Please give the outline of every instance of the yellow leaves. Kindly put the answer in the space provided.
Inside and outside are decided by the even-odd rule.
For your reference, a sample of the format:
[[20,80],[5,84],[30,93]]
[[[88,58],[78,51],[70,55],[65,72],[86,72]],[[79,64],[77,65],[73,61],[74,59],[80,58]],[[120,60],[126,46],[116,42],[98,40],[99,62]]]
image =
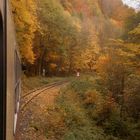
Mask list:
[[26,34],[23,35],[23,39],[22,41],[21,39],[22,43],[20,43],[20,49],[21,55],[23,59],[24,60],[25,60],[29,63],[33,64],[35,59],[35,56],[33,52],[32,42],[32,38],[30,38],[30,35]]
[[129,32],[129,34],[136,35],[140,35],[140,22],[139,24],[136,28]]
[[36,12],[37,6],[34,0],[22,0],[20,1],[14,0],[11,1],[12,6],[12,10],[16,27],[17,38],[18,44],[20,48],[20,50],[23,60],[29,63],[33,64],[35,58],[33,50],[33,45],[34,33],[37,29],[38,28],[38,24],[36,14],[37,16]]
[[56,70],[57,66],[55,63],[50,63],[49,66],[49,71],[53,71],[52,72]]
[[[36,12],[37,8],[37,6],[34,0],[26,0],[26,6],[30,5],[29,11],[30,10],[33,12]],[[37,13],[35,13],[35,14],[36,14]]]
[[85,95],[84,105],[85,104],[90,105],[88,104],[97,105],[100,101],[101,103],[102,98],[101,94],[95,90],[94,91],[90,90],[92,91],[88,91]]
[[108,55],[103,55],[99,57],[96,64],[96,68],[97,72],[98,72],[102,75],[103,73],[103,76],[106,72],[105,69],[106,67],[109,63],[110,59]]
[[115,101],[115,100],[112,96],[111,94],[106,95],[108,96],[103,96],[102,94],[95,90],[89,90],[89,92],[88,90],[86,94],[85,92],[85,97],[84,104],[93,108],[90,113],[91,113],[91,114],[94,118],[98,117],[96,118],[102,118],[106,119],[107,116],[107,118],[113,113],[117,113],[115,114],[119,113],[118,110],[118,105]]
[[[138,43],[128,43],[124,41],[119,39],[115,40],[116,39],[110,39],[108,43],[108,46],[111,47],[113,47],[114,51],[116,56],[119,57],[119,58],[122,62],[123,64],[130,67],[131,65],[131,68],[134,64],[135,63],[136,63],[137,56],[139,56],[140,52],[140,47]],[[116,60],[117,61],[116,63],[120,61]],[[111,48],[107,49],[109,50]]]
[[81,22],[78,18],[74,18],[73,20],[73,24],[76,28],[78,32],[80,32],[82,27],[81,26]]
[[100,56],[97,61],[96,70],[99,75],[104,79],[102,80],[108,81],[109,77],[117,75],[119,75],[119,72],[123,72],[124,68],[124,64],[121,57],[119,56],[118,55],[116,52],[110,52],[108,55]]
[[49,61],[55,62],[59,61],[61,56],[59,55],[55,52],[49,52],[47,55],[47,56],[46,60]]
[[140,54],[140,48],[139,44],[131,43],[123,43],[121,47],[122,48],[118,48],[118,52],[120,56],[125,57],[132,58],[137,57],[135,56]]
[[32,50],[31,46],[29,46],[25,45],[27,46],[22,46],[22,48],[20,48],[20,51],[23,59],[26,59],[27,62],[33,64],[35,59],[34,54]]
[[106,54],[106,56],[104,55],[102,56],[100,56],[98,60],[99,63],[101,64],[105,64],[109,62],[109,58]]
[[120,56],[125,57],[135,57],[135,54],[134,53],[130,53],[129,51],[129,53],[125,51],[121,50],[123,49],[118,49],[118,54],[119,52]]
[[71,18],[71,15],[68,11],[64,11],[64,15],[69,18],[70,16]]

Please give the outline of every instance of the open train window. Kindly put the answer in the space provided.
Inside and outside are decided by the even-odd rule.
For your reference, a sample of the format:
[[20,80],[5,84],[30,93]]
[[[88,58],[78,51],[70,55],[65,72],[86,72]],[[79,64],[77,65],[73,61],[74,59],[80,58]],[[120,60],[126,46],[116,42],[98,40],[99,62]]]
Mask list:
[[6,98],[5,100],[6,96],[6,81],[5,83],[6,76],[5,78],[6,72],[6,68],[5,70],[6,62],[5,52],[6,48],[5,50],[4,39],[4,34],[3,21],[1,11],[0,14],[0,140],[6,139],[4,138],[5,136],[5,117],[6,109],[5,111],[6,105]]

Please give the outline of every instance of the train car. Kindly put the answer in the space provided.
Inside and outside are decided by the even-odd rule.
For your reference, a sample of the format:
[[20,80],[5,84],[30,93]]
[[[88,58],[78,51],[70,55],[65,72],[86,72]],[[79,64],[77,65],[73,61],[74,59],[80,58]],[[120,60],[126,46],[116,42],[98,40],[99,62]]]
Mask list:
[[10,10],[10,4],[8,0],[0,0],[0,140],[14,140],[15,138],[16,127],[20,98],[20,88],[21,82],[20,77],[21,69],[21,65],[19,53],[16,41],[15,34],[14,26],[11,13]]

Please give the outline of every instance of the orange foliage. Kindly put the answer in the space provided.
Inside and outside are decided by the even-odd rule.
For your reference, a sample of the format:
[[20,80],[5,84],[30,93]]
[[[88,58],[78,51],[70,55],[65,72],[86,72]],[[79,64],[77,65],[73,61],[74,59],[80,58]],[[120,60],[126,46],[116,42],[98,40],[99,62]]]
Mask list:
[[95,105],[99,103],[100,101],[101,103],[101,97],[100,93],[99,93],[95,90],[93,91],[88,91],[85,95],[85,97],[84,104],[88,105],[91,104]]
[[109,63],[110,59],[108,55],[105,56],[105,55],[101,56],[100,56],[97,61],[96,68],[97,72],[101,75],[103,74],[104,76],[105,72],[105,68],[107,68],[105,66]]

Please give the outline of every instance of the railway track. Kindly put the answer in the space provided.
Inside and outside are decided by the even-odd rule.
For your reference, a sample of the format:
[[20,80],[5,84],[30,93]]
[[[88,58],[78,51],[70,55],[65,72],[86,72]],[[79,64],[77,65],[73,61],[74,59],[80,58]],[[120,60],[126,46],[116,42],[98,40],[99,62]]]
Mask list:
[[50,84],[36,89],[31,91],[27,93],[21,97],[21,101],[23,101],[24,99],[25,103],[21,106],[21,109],[19,110],[23,111],[28,104],[35,98],[45,91],[49,89],[53,88],[60,85],[64,85],[63,84],[68,82],[68,80],[63,80],[65,81],[61,81]]

